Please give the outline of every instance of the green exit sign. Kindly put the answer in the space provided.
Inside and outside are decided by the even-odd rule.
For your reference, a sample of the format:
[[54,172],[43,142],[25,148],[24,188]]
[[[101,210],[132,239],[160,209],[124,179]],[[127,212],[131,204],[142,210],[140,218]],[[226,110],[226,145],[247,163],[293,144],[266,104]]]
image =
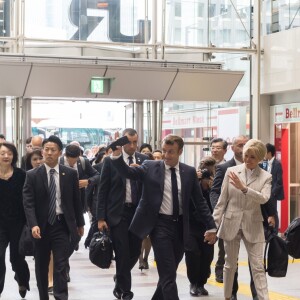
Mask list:
[[93,95],[94,94],[108,95],[110,91],[111,85],[111,81],[115,78],[99,77],[92,77],[90,83],[90,91]]

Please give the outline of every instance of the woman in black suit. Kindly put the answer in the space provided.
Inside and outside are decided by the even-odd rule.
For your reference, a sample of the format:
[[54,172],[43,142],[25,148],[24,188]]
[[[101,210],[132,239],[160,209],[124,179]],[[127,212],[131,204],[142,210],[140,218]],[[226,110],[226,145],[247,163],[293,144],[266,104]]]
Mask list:
[[12,144],[7,142],[0,143],[0,226],[0,296],[3,291],[6,271],[5,258],[6,249],[9,243],[10,249],[10,259],[14,273],[15,271],[15,279],[18,283],[20,296],[24,298],[29,289],[29,281],[30,275],[28,266],[24,256],[20,255],[18,250],[18,246],[22,230],[25,223],[25,217],[23,205],[22,191],[25,180],[26,174],[22,169],[16,167],[16,163],[18,159],[18,155],[16,147]]

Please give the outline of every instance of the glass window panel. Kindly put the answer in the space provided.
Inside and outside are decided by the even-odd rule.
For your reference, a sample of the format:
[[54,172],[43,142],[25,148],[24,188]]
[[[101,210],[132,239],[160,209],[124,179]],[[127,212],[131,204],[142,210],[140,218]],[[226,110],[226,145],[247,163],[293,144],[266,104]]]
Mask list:
[[175,17],[181,17],[181,3],[175,3]]
[[1,2],[0,0],[0,37],[9,37],[10,35],[10,16],[12,15],[10,10],[11,6],[10,5],[10,1],[6,0],[2,0]]
[[[107,6],[100,6],[97,0],[84,1],[76,0],[27,0],[25,3],[25,36],[31,38],[46,38],[60,40],[81,40],[86,41],[109,42],[140,43],[145,43],[145,30],[146,26],[145,15],[145,1],[123,0],[109,0]],[[147,43],[151,37],[151,11],[152,5],[148,4],[148,34]]]

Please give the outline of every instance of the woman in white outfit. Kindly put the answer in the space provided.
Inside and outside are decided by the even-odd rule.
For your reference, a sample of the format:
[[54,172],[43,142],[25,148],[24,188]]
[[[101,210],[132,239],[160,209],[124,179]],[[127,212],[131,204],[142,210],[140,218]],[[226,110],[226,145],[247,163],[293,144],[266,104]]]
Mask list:
[[234,276],[236,270],[241,238],[245,245],[250,263],[256,289],[259,300],[269,300],[266,276],[263,264],[263,251],[265,241],[263,223],[263,219],[260,206],[268,201],[270,197],[272,175],[259,167],[259,162],[264,158],[266,151],[265,145],[260,140],[251,139],[245,145],[243,149],[244,164],[228,168],[224,178],[220,197],[213,213],[214,219],[218,227],[218,237],[224,240],[225,253],[224,280],[224,292],[225,300],[229,300],[231,296]]

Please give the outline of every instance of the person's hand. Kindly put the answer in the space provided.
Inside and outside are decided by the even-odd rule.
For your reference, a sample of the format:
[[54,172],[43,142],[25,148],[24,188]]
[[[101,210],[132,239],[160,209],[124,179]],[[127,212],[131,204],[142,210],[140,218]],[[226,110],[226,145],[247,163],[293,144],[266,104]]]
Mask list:
[[38,226],[34,226],[33,228],[32,226],[32,230],[31,228],[33,238],[37,239],[41,239],[40,231],[40,227]]
[[217,237],[216,232],[210,232],[206,231],[204,235],[204,241],[211,245],[212,245],[217,241]]
[[201,170],[198,170],[196,171],[198,179],[201,179],[202,178],[202,174]]
[[230,180],[231,179],[230,183],[236,188],[242,191],[246,189],[247,189],[247,187],[234,172],[231,171],[228,176],[229,176]]
[[122,147],[120,146],[116,146],[116,151],[115,149],[112,153],[113,156],[120,156],[122,153]]
[[82,226],[83,227],[78,227],[77,229],[78,235],[82,237],[84,234],[84,227]]
[[83,188],[87,187],[89,183],[88,180],[89,179],[81,179],[83,180],[79,180],[79,187],[80,189]]
[[99,231],[108,230],[108,226],[105,220],[99,220],[98,223],[98,229]]
[[131,166],[129,167],[138,167],[139,165],[140,164],[133,163],[129,165]]
[[268,224],[274,228],[275,226],[275,217],[273,216],[269,216],[268,219]]

